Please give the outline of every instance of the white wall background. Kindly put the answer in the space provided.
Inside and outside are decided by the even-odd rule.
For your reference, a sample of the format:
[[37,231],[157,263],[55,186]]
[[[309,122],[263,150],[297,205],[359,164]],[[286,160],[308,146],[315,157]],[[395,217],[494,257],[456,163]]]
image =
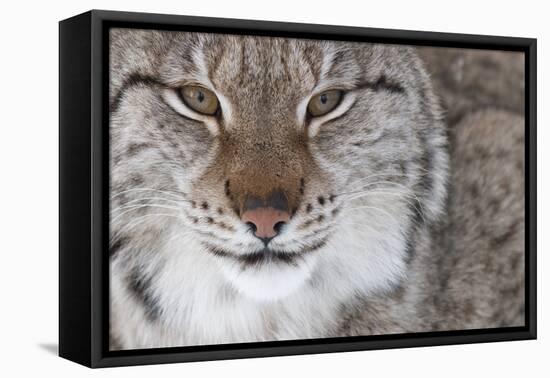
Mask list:
[[[532,373],[537,376],[549,373],[550,327],[547,320],[550,301],[543,298],[549,292],[548,261],[546,254],[549,248],[548,227],[549,200],[542,195],[550,192],[549,176],[545,174],[546,163],[550,163],[548,117],[546,109],[549,99],[550,29],[544,1],[501,1],[457,0],[453,1],[389,0],[365,1],[354,0],[316,1],[280,0],[249,2],[234,0],[167,1],[151,0],[116,1],[110,0],[60,2],[19,0],[3,2],[1,7],[0,82],[0,221],[0,375],[4,377],[25,376],[132,376],[278,377],[307,376],[407,376],[440,377],[489,376],[512,377]],[[56,22],[92,8],[346,25],[404,29],[535,37],[539,39],[538,79],[538,124],[539,146],[538,163],[539,223],[539,341],[534,341],[332,354],[111,369],[98,371],[89,370],[54,356],[57,341],[58,155],[58,26]]]

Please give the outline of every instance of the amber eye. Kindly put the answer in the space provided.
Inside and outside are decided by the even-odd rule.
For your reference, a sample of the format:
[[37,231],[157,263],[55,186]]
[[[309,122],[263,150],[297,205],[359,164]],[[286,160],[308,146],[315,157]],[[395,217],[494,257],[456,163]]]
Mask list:
[[207,115],[211,115],[215,114],[218,109],[219,105],[218,99],[215,94],[211,91],[201,86],[189,85],[190,86],[185,86],[180,89],[180,94],[182,99],[187,106],[197,112],[203,114]]
[[312,98],[308,104],[307,109],[311,116],[316,117],[324,115],[335,109],[338,105],[343,95],[343,91],[339,90],[330,90],[318,94]]

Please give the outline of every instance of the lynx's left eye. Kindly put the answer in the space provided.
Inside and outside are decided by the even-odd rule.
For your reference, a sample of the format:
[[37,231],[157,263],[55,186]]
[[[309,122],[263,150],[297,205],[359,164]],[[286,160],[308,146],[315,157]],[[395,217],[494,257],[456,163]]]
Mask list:
[[324,115],[330,112],[336,108],[339,104],[341,100],[343,95],[343,91],[339,90],[330,90],[318,94],[311,99],[308,104],[307,109],[311,116],[316,117]]
[[218,99],[215,94],[211,91],[203,87],[194,85],[190,85],[180,88],[180,95],[183,101],[188,107],[197,112],[201,114],[208,115],[214,115],[218,109],[219,105]]

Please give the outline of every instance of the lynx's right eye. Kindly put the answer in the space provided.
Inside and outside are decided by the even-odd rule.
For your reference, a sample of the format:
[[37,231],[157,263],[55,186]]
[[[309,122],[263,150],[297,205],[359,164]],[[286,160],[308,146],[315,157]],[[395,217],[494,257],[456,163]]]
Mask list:
[[203,87],[194,85],[189,85],[181,88],[179,92],[182,101],[191,109],[201,114],[208,115],[214,115],[218,111],[219,103],[217,96],[211,91]]

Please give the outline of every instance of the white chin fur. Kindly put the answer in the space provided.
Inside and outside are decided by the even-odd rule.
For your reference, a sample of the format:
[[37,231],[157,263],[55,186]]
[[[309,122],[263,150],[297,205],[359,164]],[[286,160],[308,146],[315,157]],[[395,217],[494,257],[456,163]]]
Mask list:
[[238,264],[220,261],[221,268],[225,276],[229,281],[241,294],[258,302],[272,302],[285,298],[298,290],[307,280],[310,276],[316,261],[313,255],[303,259],[297,259],[295,265],[283,263],[266,263],[259,266],[251,266],[244,269]]

